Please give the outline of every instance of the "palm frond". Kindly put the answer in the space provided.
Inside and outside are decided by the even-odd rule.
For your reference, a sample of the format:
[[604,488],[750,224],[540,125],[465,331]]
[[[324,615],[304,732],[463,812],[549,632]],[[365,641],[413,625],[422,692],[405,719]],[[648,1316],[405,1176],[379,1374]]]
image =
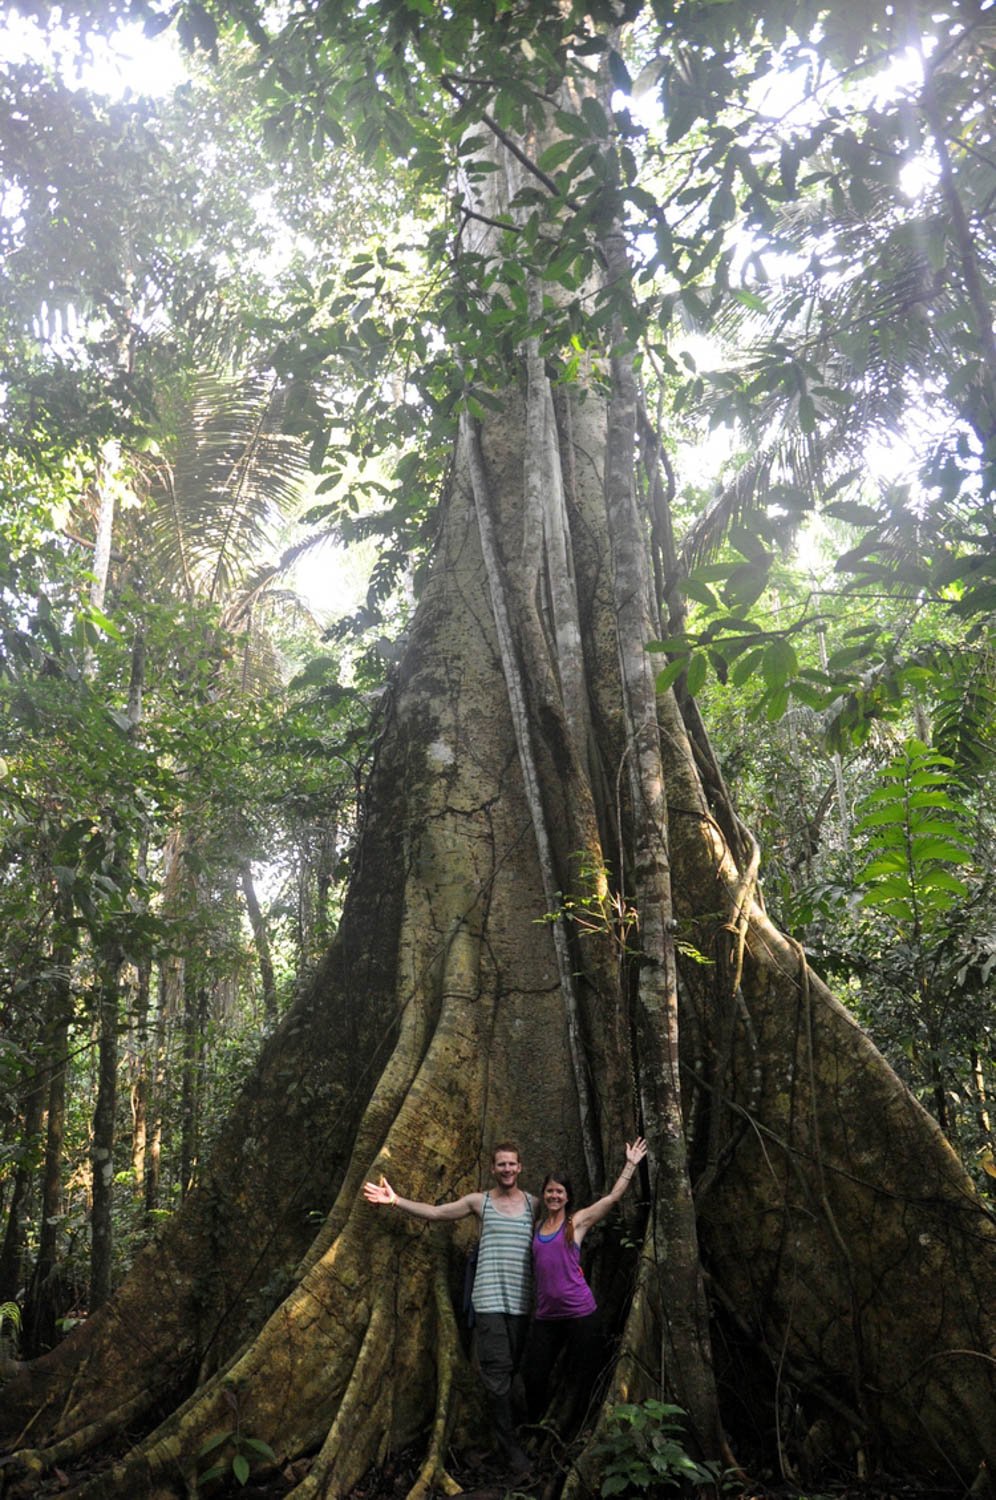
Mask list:
[[151,475],[148,527],[150,536],[149,560],[156,575],[183,588],[184,593],[218,603],[242,585],[264,545],[270,544],[279,520],[297,503],[307,466],[307,452],[300,440],[282,429],[283,396],[273,382],[252,374],[235,378],[212,373],[199,377],[189,397],[178,406],[164,460]]

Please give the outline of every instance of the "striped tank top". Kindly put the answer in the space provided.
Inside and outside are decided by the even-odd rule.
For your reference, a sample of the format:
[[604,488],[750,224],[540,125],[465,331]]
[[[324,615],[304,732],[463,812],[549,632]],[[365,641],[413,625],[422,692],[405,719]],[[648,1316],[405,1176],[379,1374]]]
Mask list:
[[476,1312],[528,1315],[531,1310],[533,1277],[531,1252],[533,1199],[525,1193],[522,1214],[509,1216],[497,1209],[488,1192],[484,1198],[480,1244],[471,1302]]

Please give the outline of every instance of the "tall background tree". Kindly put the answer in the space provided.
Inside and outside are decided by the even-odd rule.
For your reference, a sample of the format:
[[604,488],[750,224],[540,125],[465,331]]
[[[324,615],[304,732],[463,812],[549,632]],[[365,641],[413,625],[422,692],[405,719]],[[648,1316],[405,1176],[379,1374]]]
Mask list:
[[[403,552],[439,483],[433,552],[387,702],[342,924],[327,956],[274,1035],[184,1210],[101,1312],[9,1387],[6,1420],[23,1480],[86,1451],[121,1425],[176,1408],[87,1494],[170,1493],[224,1453],[235,1471],[245,1433],[281,1458],[313,1455],[297,1496],[343,1494],[381,1454],[433,1424],[417,1492],[443,1483],[450,1422],[473,1409],[453,1317],[445,1246],[408,1224],[384,1231],[357,1197],[361,1181],[387,1164],[415,1197],[452,1196],[475,1184],[491,1138],[515,1128],[530,1160],[566,1159],[594,1191],[636,1116],[652,1147],[632,1259],[600,1287],[622,1333],[606,1399],[672,1395],[688,1411],[691,1442],[712,1459],[772,1431],[784,1465],[813,1461],[823,1444],[856,1464],[902,1461],[939,1481],[968,1482],[990,1454],[996,1417],[991,1314],[993,1224],[949,1144],[767,914],[757,886],[759,850],[735,811],[695,700],[711,661],[721,678],[757,666],[771,717],[805,696],[866,724],[869,697],[850,660],[799,670],[804,612],[786,628],[751,615],[774,565],[778,532],[852,482],[846,455],[861,424],[915,412],[925,382],[943,383],[922,488],[967,517],[963,535],[933,529],[916,582],[985,626],[979,529],[989,482],[991,334],[977,295],[987,273],[977,161],[986,154],[985,16],[752,10],[730,5],[631,13],[467,7],[292,16],[274,39],[250,16],[274,140],[317,148],[351,133],[368,161],[393,151],[427,190],[457,184],[427,248],[421,304],[400,299],[401,261],[382,248],[301,295],[271,362],[318,426],[311,452],[332,492],[348,453],[401,452],[374,524]],[[678,547],[686,488],[653,411],[687,425],[691,406],[728,397],[718,416],[764,425],[764,441]],[[933,253],[942,275],[872,317],[869,348],[847,353],[845,298],[827,296],[898,236],[920,272],[938,199],[959,229]],[[681,321],[707,328],[733,304],[761,314],[776,315],[739,371],[682,377]],[[863,579],[911,587],[908,535],[924,512],[886,495],[849,558]],[[845,73],[872,77],[912,45],[927,61],[903,97],[844,92]],[[945,790],[933,852],[892,875],[914,882],[961,857],[954,798]],[[636,69],[665,89],[664,117],[642,125],[627,101]],[[812,273],[783,313],[768,289],[802,244]],[[899,169],[915,159],[935,168],[934,191],[910,204]],[[306,392],[321,388],[351,420],[344,446]],[[776,119],[763,91],[802,71],[797,103]],[[210,48],[217,21],[195,6],[185,23]],[[568,1481],[579,1486],[595,1459],[590,1443]],[[673,658],[655,681],[648,641]],[[822,192],[853,238],[826,222]],[[356,493],[328,502],[336,521]],[[81,1373],[66,1395],[66,1361]]]

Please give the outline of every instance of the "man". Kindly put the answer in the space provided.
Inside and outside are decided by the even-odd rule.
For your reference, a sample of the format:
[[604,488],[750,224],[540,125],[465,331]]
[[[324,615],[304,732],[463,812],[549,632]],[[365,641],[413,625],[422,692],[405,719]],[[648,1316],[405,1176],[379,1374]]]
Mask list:
[[529,1469],[529,1461],[515,1438],[510,1389],[524,1352],[532,1300],[532,1255],[533,1199],[517,1186],[522,1167],[517,1145],[501,1141],[492,1152],[492,1170],[496,1185],[486,1192],[472,1192],[440,1206],[400,1198],[384,1177],[364,1185],[364,1195],[371,1204],[395,1207],[412,1216],[433,1221],[454,1221],[475,1213],[481,1220],[481,1233],[471,1302],[474,1308],[476,1355],[500,1449],[514,1474],[522,1475]]

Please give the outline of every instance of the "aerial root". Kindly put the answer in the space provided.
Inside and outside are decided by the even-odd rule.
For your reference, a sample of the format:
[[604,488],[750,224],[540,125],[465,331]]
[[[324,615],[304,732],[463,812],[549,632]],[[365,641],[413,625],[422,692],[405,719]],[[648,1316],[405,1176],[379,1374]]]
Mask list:
[[306,1477],[291,1491],[285,1500],[332,1500],[347,1493],[381,1454],[383,1441],[374,1429],[374,1417],[377,1413],[377,1429],[382,1427],[377,1405],[382,1399],[381,1384],[392,1346],[388,1328],[389,1320],[384,1298],[377,1300],[347,1387],[330,1430]]
[[436,1409],[428,1450],[415,1483],[408,1493],[407,1500],[425,1500],[431,1493],[440,1492],[452,1496],[462,1493],[461,1487],[448,1473],[443,1463],[452,1419],[452,1391],[454,1367],[459,1344],[457,1327],[441,1257],[436,1257],[433,1284],[437,1324],[436,1331],[436,1362],[437,1382]]

